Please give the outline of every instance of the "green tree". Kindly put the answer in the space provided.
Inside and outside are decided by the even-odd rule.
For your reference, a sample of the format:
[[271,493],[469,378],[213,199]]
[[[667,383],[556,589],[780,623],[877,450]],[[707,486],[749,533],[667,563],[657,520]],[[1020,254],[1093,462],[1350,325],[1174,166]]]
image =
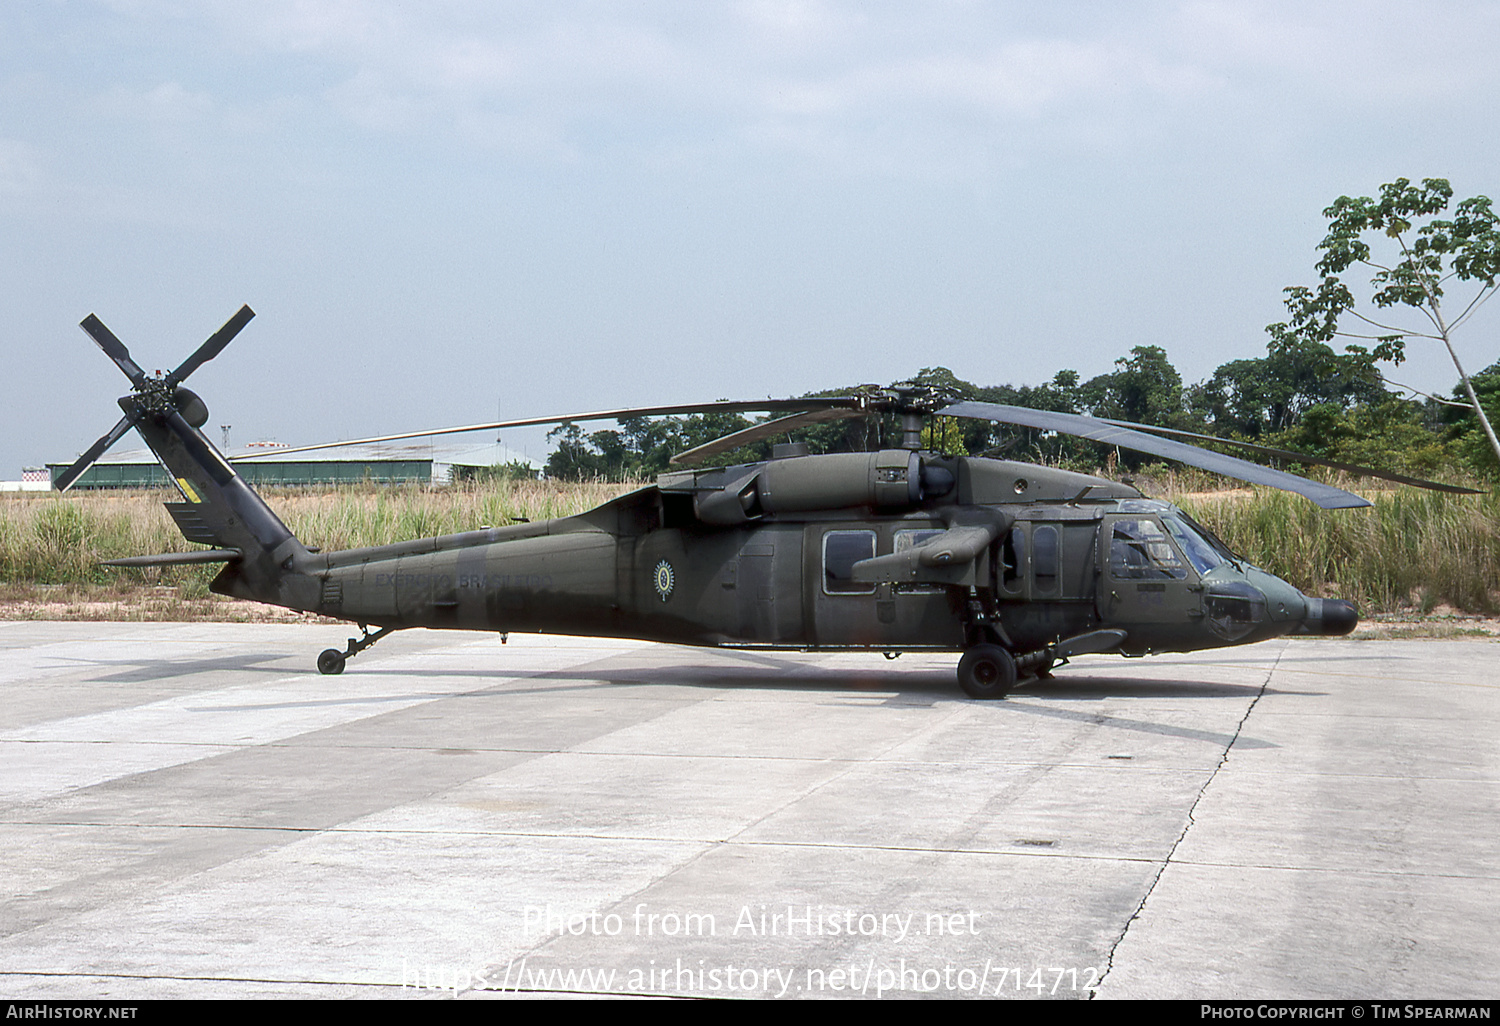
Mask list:
[[1308,340],[1286,331],[1269,341],[1267,357],[1237,360],[1219,366],[1211,378],[1192,389],[1189,404],[1198,419],[1212,421],[1212,430],[1219,435],[1255,438],[1296,427],[1306,412],[1317,406],[1331,405],[1340,409],[1386,402],[1391,396],[1384,388],[1372,355],[1367,352],[1340,354],[1324,343]]
[[[1500,474],[1500,463],[1488,447],[1478,419],[1470,408],[1449,403],[1435,404],[1440,419],[1448,426],[1453,445],[1475,469],[1492,478]],[[1472,376],[1471,386],[1481,406],[1492,420],[1500,416],[1500,360]],[[1463,399],[1460,388],[1453,388],[1453,399]]]
[[1274,446],[1364,466],[1377,467],[1396,472],[1429,476],[1438,475],[1453,463],[1452,454],[1439,435],[1432,432],[1424,423],[1425,409],[1389,395],[1384,402],[1357,405],[1346,409],[1332,403],[1319,404],[1308,409],[1298,426],[1266,439]]
[[1095,416],[1166,427],[1181,427],[1183,408],[1183,387],[1181,375],[1170,362],[1164,349],[1158,346],[1135,346],[1128,356],[1116,359],[1114,372],[1093,378],[1082,386],[1082,397]]
[[[1479,196],[1459,202],[1451,218],[1444,217],[1454,192],[1446,179],[1424,179],[1420,187],[1403,178],[1382,186],[1379,198],[1342,196],[1323,212],[1330,221],[1330,231],[1318,248],[1324,254],[1315,267],[1322,280],[1316,287],[1294,286],[1285,290],[1290,321],[1268,326],[1274,340],[1298,340],[1326,343],[1339,336],[1376,342],[1371,356],[1399,364],[1405,357],[1405,340],[1415,337],[1441,341],[1448,351],[1476,417],[1499,460],[1500,444],[1454,348],[1450,334],[1468,320],[1495,291],[1500,273],[1500,225],[1487,197]],[[1356,298],[1341,276],[1355,266],[1371,269],[1371,299],[1379,319],[1356,311]],[[1473,292],[1454,317],[1443,309],[1445,290],[1455,282],[1468,283]],[[1401,308],[1418,313],[1420,329],[1386,323]],[[1339,330],[1346,314],[1360,323],[1360,331]],[[1383,254],[1375,253],[1367,237],[1382,245]],[[1367,352],[1361,345],[1350,344],[1350,353]]]
[[[627,417],[620,419],[618,429],[604,429],[585,435],[576,424],[564,423],[547,434],[549,441],[556,440],[558,448],[547,459],[547,476],[564,480],[645,480],[669,470],[671,456],[749,426],[750,422],[737,414],[710,412],[686,417]],[[770,451],[769,445],[743,447],[706,459],[703,466],[718,466],[764,458]]]
[[574,481],[591,480],[607,476],[605,461],[600,452],[584,435],[576,423],[565,423],[547,433],[548,442],[557,439],[558,448],[549,455],[546,465],[546,473],[549,478]]

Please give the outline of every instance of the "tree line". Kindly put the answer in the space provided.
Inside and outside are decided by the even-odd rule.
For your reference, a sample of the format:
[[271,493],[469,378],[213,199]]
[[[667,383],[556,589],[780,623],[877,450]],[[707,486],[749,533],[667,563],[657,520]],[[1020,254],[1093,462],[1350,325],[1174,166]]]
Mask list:
[[[1186,385],[1162,346],[1137,346],[1116,361],[1113,371],[1084,380],[1076,370],[1062,370],[1044,385],[975,385],[944,367],[925,368],[912,378],[889,386],[934,388],[956,400],[981,401],[1122,420],[1245,441],[1424,477],[1500,479],[1500,468],[1458,386],[1450,399],[1408,400],[1386,386],[1371,355],[1337,354],[1326,344],[1276,338],[1262,357],[1225,362],[1205,381]],[[742,415],[713,414],[621,421],[619,428],[585,432],[575,424],[563,425],[549,436],[558,445],[547,461],[547,476],[567,480],[646,480],[668,469],[669,456],[753,424]],[[1089,471],[1106,464],[1113,450],[1084,439],[967,419],[933,418],[924,432],[924,447],[940,452],[1042,462]],[[813,453],[868,450],[897,444],[901,431],[893,415],[811,426],[707,460],[706,465],[729,465],[768,458],[775,441],[800,441]],[[1470,379],[1491,418],[1500,417],[1500,365],[1498,361]],[[1137,467],[1150,459],[1122,450],[1114,456],[1125,467]],[[829,390],[815,395],[851,395],[868,385]]]
[[[1490,422],[1500,416],[1500,359],[1473,376],[1460,363],[1451,335],[1480,310],[1500,282],[1500,221],[1484,195],[1461,201],[1449,215],[1453,191],[1445,179],[1424,179],[1418,186],[1404,178],[1382,185],[1378,197],[1341,197],[1323,212],[1330,225],[1314,268],[1318,282],[1284,289],[1288,321],[1269,325],[1265,355],[1226,362],[1202,383],[1186,384],[1161,345],[1139,345],[1115,361],[1113,371],[1084,380],[1076,370],[1061,370],[1045,385],[976,385],[939,366],[890,387],[926,387],[954,400],[982,401],[1121,420],[1244,441],[1424,477],[1500,480],[1500,446]],[[623,420],[617,429],[588,432],[566,423],[548,435],[558,446],[547,462],[547,476],[562,479],[646,479],[667,469],[669,456],[752,424],[737,414],[709,413],[685,417]],[[1068,436],[968,420],[937,418],[924,432],[924,445],[936,451],[1046,462],[1087,471],[1115,459],[1131,468],[1146,458]],[[1380,364],[1401,366],[1412,338],[1443,344],[1460,379],[1449,396],[1410,397],[1382,375]],[[900,433],[893,417],[838,421],[793,431],[783,440],[804,442],[813,454],[893,446]],[[770,441],[713,458],[709,465],[755,461],[770,456]],[[1361,301],[1346,276],[1368,273],[1369,297]],[[813,394],[853,394],[867,385]]]

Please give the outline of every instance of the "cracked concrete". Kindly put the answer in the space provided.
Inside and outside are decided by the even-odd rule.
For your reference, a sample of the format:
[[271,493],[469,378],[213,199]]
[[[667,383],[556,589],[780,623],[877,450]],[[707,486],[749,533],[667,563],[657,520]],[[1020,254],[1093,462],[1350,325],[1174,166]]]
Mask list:
[[[1203,783],[1187,812],[1182,831],[1158,869],[1135,911],[1122,929],[1119,936],[1111,947],[1100,975],[1098,986],[1092,989],[1090,996],[1097,997],[1104,989],[1114,965],[1115,953],[1130,931],[1132,924],[1137,922],[1155,890],[1164,872],[1195,823],[1195,810],[1227,761],[1235,743],[1240,739],[1246,724],[1258,703],[1264,695],[1275,672],[1274,664],[1267,673],[1260,690],[1249,701],[1232,737],[1226,743],[1219,763]],[[1278,654],[1277,663],[1281,660]]]
[[1090,656],[999,703],[971,703],[955,689],[952,657],[707,652],[624,642],[413,632],[392,636],[333,679],[314,674],[311,660],[341,629],[298,625],[0,623],[0,982],[8,997],[482,996],[543,992],[729,996],[1158,997],[1493,997],[1492,937],[1500,928],[1500,857],[1493,842],[1500,803],[1500,672],[1491,641],[1286,641],[1212,654],[1137,660]]

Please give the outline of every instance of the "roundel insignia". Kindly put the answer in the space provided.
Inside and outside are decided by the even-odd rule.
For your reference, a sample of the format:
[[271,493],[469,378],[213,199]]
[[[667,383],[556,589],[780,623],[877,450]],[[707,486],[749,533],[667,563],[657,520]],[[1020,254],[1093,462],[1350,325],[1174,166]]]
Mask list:
[[656,592],[663,602],[667,601],[675,585],[675,573],[670,563],[666,560],[660,560],[654,570],[653,581]]

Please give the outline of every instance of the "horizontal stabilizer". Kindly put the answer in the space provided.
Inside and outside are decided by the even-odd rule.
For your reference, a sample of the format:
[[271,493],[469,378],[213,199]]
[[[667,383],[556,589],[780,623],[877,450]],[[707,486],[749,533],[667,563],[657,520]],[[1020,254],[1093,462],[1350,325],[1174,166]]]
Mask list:
[[190,552],[135,556],[100,562],[104,566],[135,568],[198,564],[235,561],[243,558],[239,549],[210,549]]
[[186,540],[199,544],[212,544],[218,541],[218,529],[222,524],[208,522],[203,504],[187,503],[163,503]]

